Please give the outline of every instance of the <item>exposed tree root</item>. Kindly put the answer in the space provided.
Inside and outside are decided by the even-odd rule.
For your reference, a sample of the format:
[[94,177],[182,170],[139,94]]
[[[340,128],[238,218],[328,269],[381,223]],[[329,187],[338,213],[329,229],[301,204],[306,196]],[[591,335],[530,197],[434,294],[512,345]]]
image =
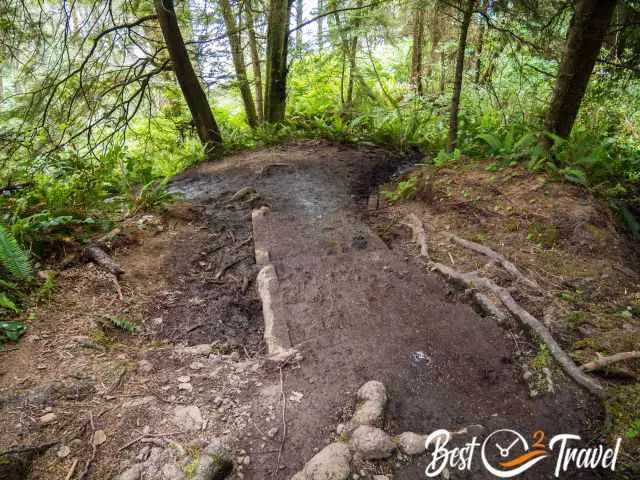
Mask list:
[[116,276],[122,275],[124,272],[119,265],[115,263],[105,251],[94,243],[93,245],[89,245],[83,249],[83,256],[88,260],[92,261],[108,272]]
[[[476,290],[481,289],[490,292],[499,298],[508,311],[522,323],[535,332],[545,344],[555,359],[567,375],[580,385],[591,393],[599,397],[603,395],[604,389],[601,384],[584,373],[557,343],[547,328],[536,318],[518,304],[512,296],[509,289],[501,287],[491,280],[480,275],[476,272],[462,273],[441,263],[429,261],[428,265],[452,281],[475,292],[474,299],[485,309],[494,315],[500,310],[484,295]],[[538,284],[527,278],[510,262],[501,255],[486,247],[465,240],[452,234],[446,235],[462,245],[475,251],[482,253],[497,262],[518,279],[530,286],[539,289]],[[412,229],[414,240],[420,242],[421,252],[426,249],[426,236],[422,222],[416,215],[410,214],[403,223]]]
[[499,253],[485,246],[472,241],[467,240],[448,232],[444,232],[444,235],[464,247],[471,250],[484,255],[499,264],[508,272],[517,279],[526,285],[537,290],[541,290],[536,281],[527,277],[511,262]]
[[430,266],[446,277],[468,288],[483,288],[490,291],[496,295],[513,315],[524,324],[535,332],[547,346],[549,350],[566,374],[583,387],[596,396],[601,396],[604,391],[603,387],[596,381],[585,374],[571,359],[557,343],[547,328],[537,319],[518,304],[507,289],[499,286],[489,279],[481,277],[474,273],[461,273],[445,265],[435,262],[430,262]]
[[412,241],[416,242],[420,247],[420,255],[428,259],[430,258],[429,256],[425,230],[421,220],[415,214],[411,213],[400,223],[407,226],[412,230]]
[[583,371],[588,372],[600,370],[608,366],[618,362],[627,360],[636,359],[640,358],[640,351],[631,351],[627,352],[624,352],[605,357],[601,357],[593,361],[584,364],[580,367]]

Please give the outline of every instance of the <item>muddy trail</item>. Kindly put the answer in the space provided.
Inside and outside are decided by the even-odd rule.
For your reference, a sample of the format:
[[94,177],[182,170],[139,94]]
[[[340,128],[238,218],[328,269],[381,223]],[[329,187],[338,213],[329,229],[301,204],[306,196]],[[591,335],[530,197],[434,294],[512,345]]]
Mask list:
[[[171,189],[185,197],[161,215],[145,215],[122,226],[114,257],[127,273],[121,280],[122,300],[110,279],[92,265],[82,265],[58,273],[59,292],[35,310],[30,331],[18,349],[5,353],[0,394],[2,448],[33,444],[44,448],[30,450],[22,478],[222,479],[232,465],[231,479],[290,479],[327,445],[347,445],[350,421],[363,405],[361,386],[370,381],[382,382],[386,403],[374,423],[392,436],[411,431],[426,434],[441,428],[460,432],[455,442],[460,445],[499,429],[513,429],[529,436],[542,429],[547,439],[558,433],[577,433],[589,445],[597,444],[604,419],[601,405],[556,368],[548,369],[549,391],[542,395],[523,379],[522,353],[533,346],[526,333],[505,328],[478,311],[464,294],[427,269],[407,231],[378,206],[375,189],[403,165],[417,160],[378,148],[340,146],[321,142],[304,142],[232,155],[219,162],[203,164],[174,179]],[[382,454],[380,461],[349,454],[345,469],[334,478],[424,478],[429,454]],[[448,468],[448,478],[493,478],[477,460],[469,471]],[[551,478],[554,464],[547,460],[517,478]],[[138,327],[134,335],[115,328],[112,319],[130,318]],[[611,478],[598,471],[568,471],[564,478]],[[274,277],[259,279],[267,265]],[[220,458],[230,459],[231,464],[217,465]],[[272,295],[266,309],[264,291]],[[318,478],[306,473],[294,478]]]

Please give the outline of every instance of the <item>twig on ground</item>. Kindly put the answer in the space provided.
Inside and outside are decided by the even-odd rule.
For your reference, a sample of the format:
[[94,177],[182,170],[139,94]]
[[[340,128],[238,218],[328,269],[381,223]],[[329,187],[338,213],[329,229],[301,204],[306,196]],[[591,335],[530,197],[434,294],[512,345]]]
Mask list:
[[245,255],[231,262],[220,268],[220,270],[215,274],[214,278],[215,280],[219,280],[226,271],[234,266],[247,259],[252,257],[252,255]]
[[614,354],[610,356],[603,356],[593,361],[584,364],[580,367],[583,371],[588,372],[600,370],[604,368],[617,362],[634,359],[640,358],[640,351],[631,351]]
[[280,468],[280,464],[285,442],[287,433],[286,414],[286,396],[284,390],[284,381],[283,366],[280,366],[279,370],[280,376],[280,390],[282,402],[282,422],[283,428],[280,445],[278,451],[275,469],[272,473],[271,478],[275,479]]
[[143,434],[127,443],[118,449],[118,452],[122,451],[128,448],[138,442],[146,438],[165,437],[173,436],[178,435],[184,433],[179,431],[178,432],[160,433],[154,434],[150,433],[146,434]]
[[96,245],[89,245],[83,249],[83,254],[85,258],[93,262],[106,271],[116,276],[123,274],[124,272],[120,266],[114,262],[111,258],[103,249]]
[[74,472],[78,463],[78,459],[74,459],[74,460],[65,478],[65,480],[70,480],[73,475]]
[[483,254],[501,265],[504,269],[517,279],[526,285],[539,291],[540,288],[536,281],[527,277],[511,262],[498,252],[496,252],[490,248],[472,241],[467,240],[449,232],[444,232],[444,235],[467,249]]
[[95,458],[97,449],[95,442],[95,427],[93,419],[93,415],[91,411],[89,411],[89,422],[91,429],[90,439],[91,445],[91,450],[92,448],[91,454],[85,465],[84,469],[79,476],[77,480],[84,480],[88,473],[92,463]]
[[117,276],[114,274],[110,274],[111,279],[115,286],[118,296],[121,301],[124,299],[120,284],[119,283]]

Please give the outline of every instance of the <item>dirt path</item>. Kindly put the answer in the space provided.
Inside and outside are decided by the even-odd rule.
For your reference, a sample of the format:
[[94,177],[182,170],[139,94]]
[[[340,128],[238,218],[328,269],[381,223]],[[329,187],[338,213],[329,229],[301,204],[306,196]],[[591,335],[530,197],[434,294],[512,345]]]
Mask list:
[[[555,394],[531,399],[517,360],[517,342],[492,320],[480,316],[416,259],[399,250],[390,250],[366,222],[368,192],[406,159],[381,150],[305,142],[284,147],[232,155],[220,163],[204,164],[175,180],[173,188],[185,194],[188,203],[173,206],[162,218],[135,219],[126,243],[113,256],[127,272],[121,282],[125,299],[119,302],[110,280],[89,264],[64,271],[58,276],[59,292],[34,311],[30,331],[17,350],[4,354],[0,397],[2,446],[56,444],[34,459],[32,478],[64,478],[78,459],[73,479],[88,465],[90,478],[110,478],[124,471],[121,480],[203,478],[197,474],[221,454],[235,462],[234,479],[289,479],[325,444],[341,436],[335,429],[353,413],[355,391],[367,380],[383,381],[390,395],[385,429],[394,434],[409,431],[427,433],[439,428],[456,429],[478,423],[487,429],[510,428],[530,433],[543,428],[548,436],[561,432],[578,433],[590,439],[599,426],[600,408],[573,384],[554,372]],[[282,391],[280,371],[264,358],[262,309],[256,291],[253,245],[268,251],[279,278],[290,342],[304,358],[282,370]],[[401,457],[382,462],[360,464],[365,478],[375,473],[393,473],[395,479],[423,479],[427,456]],[[95,317],[129,318],[139,325],[135,335],[122,334]],[[251,209],[266,205],[271,209],[260,229],[251,230]],[[91,439],[96,429],[104,431],[107,439],[92,460]],[[523,478],[547,478],[550,466],[538,468]],[[282,392],[287,399],[285,439],[282,418]],[[272,476],[281,447],[280,470]],[[485,478],[476,470],[471,478]]]
[[[361,218],[372,178],[386,174],[398,159],[357,151],[304,145],[284,152],[256,153],[245,162],[267,169],[267,174],[247,175],[239,165],[230,187],[224,166],[204,167],[187,175],[176,184],[190,196],[211,195],[211,179],[224,178],[225,188],[253,187],[271,209],[259,231],[254,231],[256,246],[267,251],[279,277],[291,343],[302,352],[305,359],[296,370],[286,372],[285,390],[303,393],[302,401],[289,407],[288,419],[289,427],[284,458],[284,478],[298,470],[345,417],[344,406],[351,406],[353,394],[361,384],[372,379],[383,381],[391,396],[388,426],[395,433],[410,431],[429,432],[437,428],[457,429],[472,424],[482,424],[489,429],[510,428],[532,432],[541,428],[550,435],[561,432],[583,432],[593,427],[589,419],[594,407],[575,386],[563,379],[556,382],[556,394],[538,401],[530,398],[514,355],[514,341],[491,319],[482,318],[467,305],[457,301],[439,277],[426,274],[419,264],[388,248]],[[398,478],[422,478],[425,465],[419,461],[399,466]],[[271,460],[254,466],[256,478],[266,478],[272,467]],[[282,164],[270,168],[269,163]]]

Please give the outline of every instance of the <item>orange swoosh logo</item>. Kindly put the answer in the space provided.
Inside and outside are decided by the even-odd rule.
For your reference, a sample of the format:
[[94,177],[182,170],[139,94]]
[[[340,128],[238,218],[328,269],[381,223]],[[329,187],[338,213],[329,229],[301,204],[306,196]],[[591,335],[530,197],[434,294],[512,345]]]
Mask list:
[[546,454],[546,450],[532,450],[513,459],[508,461],[503,462],[499,462],[499,465],[504,468],[509,468],[516,467],[524,463],[533,458],[535,458]]

